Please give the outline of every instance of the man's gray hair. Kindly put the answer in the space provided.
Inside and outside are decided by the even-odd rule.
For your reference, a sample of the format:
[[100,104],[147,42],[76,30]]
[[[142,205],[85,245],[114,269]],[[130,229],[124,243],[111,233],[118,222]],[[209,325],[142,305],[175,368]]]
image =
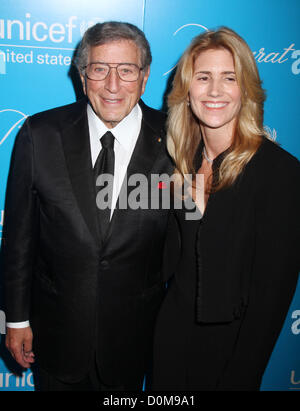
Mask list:
[[85,33],[79,45],[74,62],[80,74],[84,74],[85,67],[88,62],[88,56],[90,48],[115,41],[122,40],[130,40],[134,42],[141,52],[141,62],[143,69],[151,65],[152,58],[150,46],[143,32],[139,28],[132,24],[123,22],[111,21],[110,22],[98,23],[88,29]]

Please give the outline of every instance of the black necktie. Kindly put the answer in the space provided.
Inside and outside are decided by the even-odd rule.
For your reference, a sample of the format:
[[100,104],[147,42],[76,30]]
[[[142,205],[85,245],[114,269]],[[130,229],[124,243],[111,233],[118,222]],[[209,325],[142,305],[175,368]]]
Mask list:
[[113,183],[114,167],[114,136],[109,130],[100,139],[102,147],[94,166],[94,174],[96,186],[96,200],[100,229],[104,239],[110,220],[111,206]]

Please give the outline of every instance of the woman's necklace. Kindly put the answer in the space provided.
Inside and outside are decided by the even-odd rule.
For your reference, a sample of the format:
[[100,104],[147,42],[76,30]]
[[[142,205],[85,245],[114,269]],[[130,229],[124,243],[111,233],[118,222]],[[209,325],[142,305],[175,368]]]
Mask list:
[[203,148],[203,152],[204,156],[208,163],[212,164],[213,162],[214,161],[210,159],[207,154],[205,146]]

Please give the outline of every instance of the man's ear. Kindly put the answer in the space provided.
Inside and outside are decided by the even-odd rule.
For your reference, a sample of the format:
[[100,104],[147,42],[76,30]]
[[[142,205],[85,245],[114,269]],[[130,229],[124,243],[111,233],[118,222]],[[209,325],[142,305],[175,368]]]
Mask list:
[[142,93],[140,94],[143,94],[145,90],[146,84],[148,80],[150,73],[150,66],[148,66],[145,70],[145,72],[142,85]]
[[86,76],[85,76],[81,73],[80,72],[80,77],[84,93],[86,96],[86,89],[87,91],[86,82]]

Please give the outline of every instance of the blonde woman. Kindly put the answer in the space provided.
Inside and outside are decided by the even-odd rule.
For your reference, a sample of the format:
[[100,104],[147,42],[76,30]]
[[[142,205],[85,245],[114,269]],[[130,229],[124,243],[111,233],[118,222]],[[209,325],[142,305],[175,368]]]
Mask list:
[[[299,195],[300,169],[298,160],[268,139],[263,127],[263,105],[265,96],[252,52],[242,38],[232,30],[223,27],[215,31],[209,31],[195,38],[180,60],[169,99],[168,148],[176,167],[176,172],[182,185],[188,174],[194,177],[190,195],[202,217],[196,220],[188,219],[185,207],[175,209],[170,220],[170,234],[167,240],[167,273],[170,278],[168,293],[158,317],[154,347],[154,365],[153,390],[258,390],[266,366],[285,319],[297,283],[299,267],[299,218],[300,202]],[[196,178],[201,174],[204,179],[204,198],[199,203],[195,196],[197,189]]]

